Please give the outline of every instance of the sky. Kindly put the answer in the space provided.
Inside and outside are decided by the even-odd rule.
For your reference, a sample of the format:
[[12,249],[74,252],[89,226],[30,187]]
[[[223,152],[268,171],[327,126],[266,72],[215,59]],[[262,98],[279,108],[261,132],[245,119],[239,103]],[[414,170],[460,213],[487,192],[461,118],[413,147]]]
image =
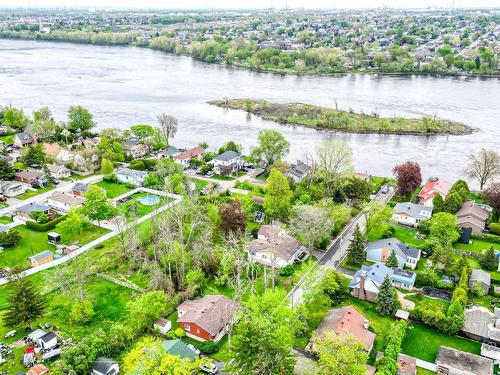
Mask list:
[[105,7],[112,8],[132,8],[145,9],[150,8],[183,9],[258,9],[274,7],[279,8],[287,7],[292,8],[306,8],[310,9],[325,8],[376,8],[380,7],[401,8],[444,7],[500,7],[500,0],[251,0],[134,0],[0,0],[0,8],[7,7],[32,7],[101,8]]

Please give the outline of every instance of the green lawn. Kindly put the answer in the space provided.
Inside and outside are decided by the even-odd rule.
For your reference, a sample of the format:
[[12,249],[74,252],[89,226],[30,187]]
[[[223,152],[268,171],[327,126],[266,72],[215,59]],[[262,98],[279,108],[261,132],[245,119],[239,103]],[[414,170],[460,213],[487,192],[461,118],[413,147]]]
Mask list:
[[41,188],[39,188],[35,190],[28,190],[24,193],[16,197],[16,199],[23,200],[30,198],[37,195],[42,194],[51,190],[54,189],[54,186],[52,185]]
[[195,185],[195,191],[198,193],[204,188],[209,185],[209,182],[208,182],[204,180],[193,178],[192,181]]
[[2,141],[6,144],[4,145],[11,144],[12,144],[16,133],[11,133],[6,135],[0,136],[0,141]]
[[476,354],[480,354],[480,350],[481,344],[468,339],[456,336],[452,336],[446,335],[435,330],[435,329],[412,323],[410,324],[404,341],[402,347],[402,353],[433,363],[434,363],[440,346],[445,346]]
[[236,177],[228,176],[224,176],[217,174],[215,174],[210,177],[211,178],[216,180],[225,181],[231,181],[236,179]]
[[133,188],[126,186],[128,185],[112,182],[110,182],[102,180],[103,181],[99,181],[96,185],[100,186],[101,188],[105,189],[108,198],[115,198],[132,190]]
[[[392,226],[394,229],[394,237],[398,239],[402,242],[410,246],[417,248],[422,248],[425,244],[425,242],[415,237],[418,231],[396,226]],[[382,238],[383,233],[379,231],[372,230],[368,236],[368,241],[372,242],[378,240]]]
[[12,218],[7,216],[0,216],[0,224],[8,224],[12,222]]
[[132,199],[118,206],[120,211],[129,219],[132,219],[144,216],[150,213],[154,210],[168,203],[171,199],[167,197],[160,197],[160,201],[158,204],[149,206],[145,205],[140,202],[140,198],[145,196],[152,195],[149,193],[136,193],[131,196]]
[[405,299],[412,301],[417,305],[424,305],[431,306],[435,309],[440,309],[444,311],[448,309],[450,303],[446,301],[437,298],[433,298],[423,295],[422,294],[419,298],[415,295],[408,295],[410,296],[405,296]]
[[[347,261],[347,258],[346,258],[340,263],[340,267],[347,269],[355,270],[356,271],[361,269],[361,266],[359,266],[352,264]],[[363,263],[363,265],[367,265],[368,266],[372,265],[376,262],[374,262],[366,260]]]
[[498,244],[486,241],[473,239],[471,244],[466,244],[458,243],[458,242],[453,245],[454,248],[478,253],[482,253],[484,249],[485,250],[488,249],[492,246],[496,249],[500,250],[500,244]]

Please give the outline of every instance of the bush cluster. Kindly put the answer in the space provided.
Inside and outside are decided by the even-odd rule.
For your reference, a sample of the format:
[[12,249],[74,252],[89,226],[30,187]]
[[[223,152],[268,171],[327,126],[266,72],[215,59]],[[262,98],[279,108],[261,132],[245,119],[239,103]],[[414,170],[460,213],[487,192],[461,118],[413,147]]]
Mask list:
[[386,348],[385,349],[384,354],[377,362],[377,374],[386,375],[392,375],[396,373],[398,369],[397,360],[398,355],[401,350],[401,346],[405,337],[407,328],[407,321],[401,320],[392,324],[389,335],[387,338]]
[[27,221],[26,223],[26,227],[32,230],[41,232],[45,232],[47,231],[55,228],[57,224],[61,222],[66,219],[65,215],[56,218],[48,222],[44,223],[39,223],[31,221]]

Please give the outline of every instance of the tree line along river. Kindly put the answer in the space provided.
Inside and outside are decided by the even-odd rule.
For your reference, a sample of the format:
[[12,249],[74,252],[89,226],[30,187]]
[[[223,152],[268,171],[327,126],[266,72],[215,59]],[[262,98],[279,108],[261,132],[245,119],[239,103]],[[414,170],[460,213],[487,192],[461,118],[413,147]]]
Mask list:
[[[58,120],[64,120],[67,108],[72,105],[83,105],[93,112],[99,128],[112,127],[125,128],[137,123],[155,123],[157,114],[165,112],[179,118],[179,130],[172,144],[179,146],[192,146],[205,141],[212,147],[217,147],[230,139],[242,144],[248,149],[256,140],[259,131],[268,128],[279,129],[292,144],[288,160],[293,161],[314,150],[315,145],[325,138],[335,138],[345,141],[352,147],[357,170],[378,175],[390,175],[394,164],[407,160],[414,160],[420,162],[425,177],[440,176],[451,181],[461,176],[468,155],[483,147],[500,149],[500,78],[368,75],[352,74],[333,76],[287,76],[257,72],[199,62],[184,56],[177,56],[138,47],[113,47],[31,41],[0,39],[0,105],[12,105],[29,111],[42,106],[50,107]],[[405,135],[345,134],[277,124],[240,111],[233,111],[209,105],[206,101],[224,98],[252,98],[280,102],[301,102],[368,113],[376,113],[382,116],[419,117],[429,115],[464,123],[478,129],[474,134],[457,136],[450,135],[429,137]]]

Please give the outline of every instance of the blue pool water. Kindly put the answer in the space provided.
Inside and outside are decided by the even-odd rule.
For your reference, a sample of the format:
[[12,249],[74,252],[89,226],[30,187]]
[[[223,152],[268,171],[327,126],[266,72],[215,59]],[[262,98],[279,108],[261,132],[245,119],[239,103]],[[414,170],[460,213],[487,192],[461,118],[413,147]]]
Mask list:
[[149,206],[154,205],[159,203],[160,199],[160,197],[156,195],[148,195],[140,198],[140,203],[144,205]]

